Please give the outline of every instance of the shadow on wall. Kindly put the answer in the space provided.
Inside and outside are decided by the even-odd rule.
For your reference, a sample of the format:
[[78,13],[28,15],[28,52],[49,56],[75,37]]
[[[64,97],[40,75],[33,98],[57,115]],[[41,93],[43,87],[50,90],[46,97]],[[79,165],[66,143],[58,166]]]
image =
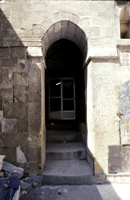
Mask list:
[[[0,47],[15,46],[24,46],[16,32],[13,28],[11,24],[1,9],[0,7],[0,25],[1,23],[0,30]],[[1,55],[0,55],[1,57],[6,56],[7,58],[7,55],[3,55],[5,54]]]
[[24,45],[15,31],[9,21],[4,14],[0,8],[0,10],[0,50],[0,154],[6,155],[5,161],[9,162],[25,169],[25,174],[38,174],[42,167],[41,165],[41,141],[39,133],[41,128],[41,69],[38,64],[41,63],[41,60],[37,58],[33,59],[33,58],[27,59],[27,49]]

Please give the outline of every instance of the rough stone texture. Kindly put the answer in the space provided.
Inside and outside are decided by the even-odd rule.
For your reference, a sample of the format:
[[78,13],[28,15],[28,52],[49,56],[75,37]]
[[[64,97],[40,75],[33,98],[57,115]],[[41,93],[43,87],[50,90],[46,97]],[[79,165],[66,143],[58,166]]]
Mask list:
[[120,121],[120,125],[121,137],[121,141],[122,145],[127,145],[129,144],[130,146],[130,110],[129,112],[130,108],[130,83],[129,81],[127,82],[121,86],[120,91],[119,109]]
[[18,176],[20,179],[23,175],[24,171],[25,170],[19,167],[17,167],[9,163],[4,161],[3,164],[3,168],[1,169],[9,173],[9,176]]
[[[1,127],[0,134],[0,152],[6,156],[6,160],[12,162],[17,162],[18,165],[24,164],[17,161],[26,161],[30,164],[28,168],[30,174],[35,174],[39,173],[40,167],[43,168],[45,157],[45,92],[45,77],[44,72],[46,52],[53,42],[63,38],[71,40],[78,46],[82,53],[84,61],[84,67],[88,65],[84,72],[85,77],[86,111],[86,122],[87,126],[84,132],[83,137],[87,145],[90,152],[95,159],[95,166],[94,168],[96,173],[108,173],[108,155],[109,147],[113,145],[120,145],[120,128],[125,131],[125,136],[127,132],[127,126],[129,130],[129,122],[125,121],[126,122],[119,127],[119,109],[118,105],[119,99],[119,89],[125,82],[129,81],[130,73],[129,67],[130,63],[130,45],[129,41],[120,40],[120,33],[127,34],[122,37],[129,38],[128,18],[129,14],[129,3],[124,2],[121,6],[114,1],[99,1],[99,4],[95,1],[69,1],[69,5],[67,1],[45,1],[37,0],[37,2],[21,0],[15,1],[8,1],[0,1],[0,81],[0,109],[4,113],[0,120]],[[123,141],[121,137],[122,144],[129,144],[129,137]],[[20,152],[21,159],[19,160],[16,152]],[[34,159],[31,155],[31,149],[33,151]],[[40,137],[41,139],[41,150],[40,147]],[[124,153],[125,158],[128,153]]]
[[3,132],[6,133],[13,133],[17,132],[17,119],[6,119],[4,123],[4,128]]
[[32,198],[34,194],[34,191],[32,189],[32,185],[26,182],[22,181],[21,180],[21,185],[22,191],[21,189],[20,199],[23,200],[27,200]]
[[27,117],[27,104],[22,102],[16,102],[14,103],[5,103],[4,106],[4,117],[7,118],[13,118],[22,119],[26,119]]
[[14,87],[14,97],[16,101],[21,102],[27,102],[28,100],[28,86],[16,85]]
[[3,153],[6,157],[5,156],[5,161],[12,163],[16,163],[16,148],[14,147],[10,148],[12,147],[7,148],[3,146],[5,145],[3,145],[0,147],[0,151],[3,156]]
[[3,166],[3,160],[5,157],[5,155],[0,155],[0,172]]
[[114,145],[109,147],[109,155],[108,164],[109,162],[108,169],[109,173],[113,173],[111,174],[117,173],[121,173],[130,172],[130,147],[128,146],[127,146]]

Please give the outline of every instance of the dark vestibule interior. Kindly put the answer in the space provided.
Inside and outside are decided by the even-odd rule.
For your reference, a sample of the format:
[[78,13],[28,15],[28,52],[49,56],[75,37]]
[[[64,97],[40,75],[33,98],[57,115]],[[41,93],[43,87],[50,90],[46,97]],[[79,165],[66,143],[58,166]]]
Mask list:
[[82,69],[83,61],[83,57],[81,52],[77,45],[69,40],[65,39],[60,39],[52,44],[48,50],[46,54],[46,59],[45,57],[46,63],[45,80],[45,91],[46,95],[45,99],[46,117],[46,125],[48,129],[53,125],[57,125],[58,130],[58,125],[62,124],[64,128],[67,128],[68,123],[71,127],[77,129],[78,122],[85,122],[85,103],[84,80],[84,70]]

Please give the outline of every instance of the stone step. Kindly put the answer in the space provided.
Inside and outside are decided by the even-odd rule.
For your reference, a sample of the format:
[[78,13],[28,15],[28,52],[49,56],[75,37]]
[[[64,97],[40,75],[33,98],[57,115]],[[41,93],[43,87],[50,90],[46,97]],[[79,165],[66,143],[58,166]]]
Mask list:
[[81,135],[80,131],[76,130],[48,130],[46,135],[46,139],[48,143],[51,142],[73,142],[80,141],[81,139]]
[[49,160],[76,160],[74,159],[85,160],[86,158],[86,154],[84,146],[82,142],[67,142],[63,143],[47,143],[46,148],[46,159]]
[[72,123],[62,123],[64,124],[60,123],[56,124],[56,123],[47,124],[47,130],[72,130],[76,128],[77,126],[78,125],[74,122]]
[[66,184],[71,185],[79,185],[92,184],[94,181],[93,172],[89,164],[86,160],[46,160],[44,173],[43,174],[43,184],[54,185],[62,185]]

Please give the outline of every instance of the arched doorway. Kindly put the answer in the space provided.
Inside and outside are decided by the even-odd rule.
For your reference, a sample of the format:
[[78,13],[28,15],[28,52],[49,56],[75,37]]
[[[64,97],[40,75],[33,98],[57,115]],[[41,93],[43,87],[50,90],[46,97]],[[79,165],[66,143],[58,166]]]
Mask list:
[[46,81],[46,121],[47,129],[78,129],[78,122],[85,122],[85,107],[84,84],[84,76],[82,67],[83,63],[83,57],[81,52],[79,48],[74,43],[69,40],[65,39],[60,39],[52,44],[48,50],[45,58],[46,62],[46,75],[45,73]]
[[[81,170],[85,174],[80,174],[86,177],[88,176],[88,169],[92,176],[92,171],[86,159],[86,152],[83,144],[81,141],[81,135],[78,130],[80,123],[86,123],[85,92],[86,80],[84,80],[84,71],[83,67],[85,63],[87,55],[87,41],[85,33],[81,30],[79,26],[69,21],[60,21],[50,27],[46,32],[43,39],[43,52],[46,69],[45,70],[45,106],[43,106],[45,114],[46,124],[46,142],[47,140],[46,149],[46,157],[45,170],[43,174],[45,183],[48,183],[48,179],[51,185],[57,176],[64,180],[63,176],[68,177],[66,184],[70,179],[68,173],[71,173],[74,163],[78,163],[76,165],[77,167],[73,174],[79,182],[79,175],[77,178],[77,171]],[[64,163],[63,169],[58,163]],[[68,166],[69,161],[72,165]],[[58,168],[53,170],[56,166]],[[61,160],[61,162],[57,162]]]
[[46,80],[46,106],[45,104],[46,112],[46,124],[47,128],[52,126],[54,129],[54,124],[63,124],[63,127],[66,128],[68,121],[74,127],[78,126],[78,122],[85,122],[85,115],[86,117],[85,108],[85,104],[84,73],[82,68],[85,62],[87,54],[87,41],[86,36],[84,32],[80,27],[73,23],[69,21],[60,21],[51,26],[46,32],[43,38],[43,53],[46,65],[46,70],[45,74]]

